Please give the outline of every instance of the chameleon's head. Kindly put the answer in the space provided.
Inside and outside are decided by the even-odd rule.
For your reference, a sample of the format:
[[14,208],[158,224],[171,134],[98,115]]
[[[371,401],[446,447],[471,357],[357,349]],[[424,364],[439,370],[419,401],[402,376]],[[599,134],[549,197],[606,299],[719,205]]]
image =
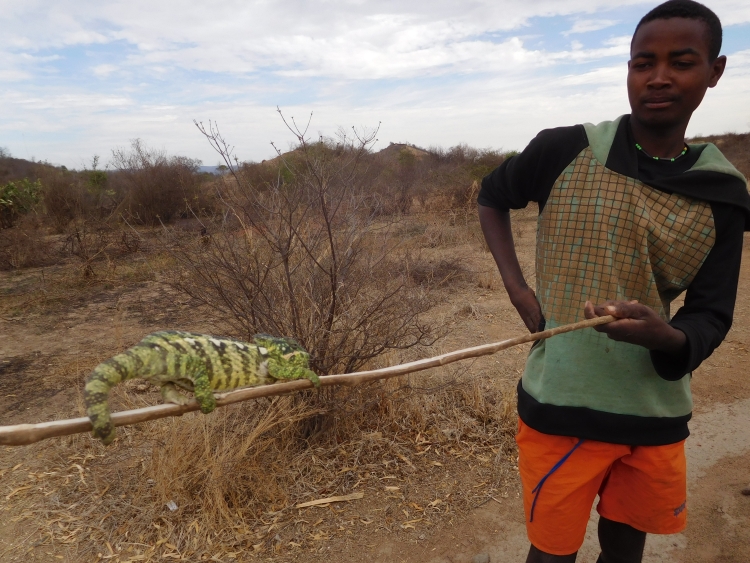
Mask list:
[[284,361],[292,365],[308,368],[310,355],[297,341],[292,338],[286,337],[275,337],[265,334],[256,334],[253,338],[254,343],[260,348],[263,355],[274,358],[278,361]]

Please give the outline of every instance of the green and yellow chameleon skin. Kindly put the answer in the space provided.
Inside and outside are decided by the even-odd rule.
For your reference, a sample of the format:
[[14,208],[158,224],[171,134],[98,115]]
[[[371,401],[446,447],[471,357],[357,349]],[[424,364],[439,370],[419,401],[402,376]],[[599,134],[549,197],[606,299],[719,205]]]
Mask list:
[[254,335],[253,344],[231,339],[179,331],[164,331],[150,334],[133,347],[98,365],[89,377],[85,385],[84,398],[87,414],[93,424],[93,435],[107,445],[115,439],[115,427],[111,420],[108,399],[109,389],[125,380],[139,378],[160,386],[163,400],[177,404],[186,404],[190,399],[178,391],[177,386],[193,392],[203,414],[215,410],[216,402],[213,392],[271,383],[277,380],[309,379],[318,387],[320,378],[309,368],[309,354],[292,338],[277,338],[263,334]]

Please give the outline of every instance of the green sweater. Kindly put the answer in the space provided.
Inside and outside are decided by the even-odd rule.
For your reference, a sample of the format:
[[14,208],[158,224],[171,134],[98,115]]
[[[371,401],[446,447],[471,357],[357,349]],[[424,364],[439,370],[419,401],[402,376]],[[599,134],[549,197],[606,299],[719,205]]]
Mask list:
[[[548,328],[583,320],[584,301],[637,300],[655,310],[666,322],[671,320],[670,302],[696,284],[696,295],[706,302],[704,292],[720,291],[703,310],[686,312],[710,317],[674,325],[685,332],[689,340],[685,353],[674,357],[652,352],[643,347],[615,341],[591,329],[564,334],[538,343],[532,348],[519,387],[519,414],[527,424],[543,432],[628,444],[664,444],[685,439],[692,408],[689,372],[718,346],[730,327],[739,266],[743,227],[750,210],[745,180],[713,145],[693,145],[681,163],[640,161],[625,117],[615,121],[543,132],[522,154],[513,168],[510,160],[484,180],[479,202],[502,209],[530,201],[539,201],[536,266],[537,296]],[[523,178],[539,174],[523,161],[549,160],[547,178]],[[715,247],[714,263],[698,277]],[[729,282],[716,284],[716,267]],[[706,323],[717,325],[706,335]],[[523,194],[524,181],[533,185]]]

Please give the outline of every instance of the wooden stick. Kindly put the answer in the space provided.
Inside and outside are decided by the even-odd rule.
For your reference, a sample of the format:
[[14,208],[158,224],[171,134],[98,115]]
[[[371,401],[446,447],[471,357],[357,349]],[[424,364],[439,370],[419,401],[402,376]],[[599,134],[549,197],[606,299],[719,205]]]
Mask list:
[[[603,316],[563,326],[494,343],[459,350],[433,357],[385,368],[355,373],[324,376],[320,377],[320,386],[341,385],[352,386],[376,380],[389,378],[441,366],[458,361],[492,354],[517,345],[547,338],[560,334],[592,327],[614,321],[614,316]],[[48,438],[86,432],[92,429],[91,421],[86,417],[33,424],[23,424],[0,427],[0,445],[25,445],[37,442]],[[199,404],[194,400],[185,405],[164,404],[111,414],[114,426],[124,426],[171,416],[180,416],[186,413],[199,410]],[[237,390],[217,396],[217,407],[257,398],[284,394],[314,387],[311,381],[305,379]]]

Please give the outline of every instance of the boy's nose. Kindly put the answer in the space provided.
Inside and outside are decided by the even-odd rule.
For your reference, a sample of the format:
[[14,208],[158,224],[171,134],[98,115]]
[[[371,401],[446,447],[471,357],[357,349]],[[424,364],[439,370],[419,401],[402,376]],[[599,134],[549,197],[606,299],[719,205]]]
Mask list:
[[671,71],[668,65],[655,65],[648,82],[648,86],[652,88],[658,88],[656,89],[667,87],[671,84]]

